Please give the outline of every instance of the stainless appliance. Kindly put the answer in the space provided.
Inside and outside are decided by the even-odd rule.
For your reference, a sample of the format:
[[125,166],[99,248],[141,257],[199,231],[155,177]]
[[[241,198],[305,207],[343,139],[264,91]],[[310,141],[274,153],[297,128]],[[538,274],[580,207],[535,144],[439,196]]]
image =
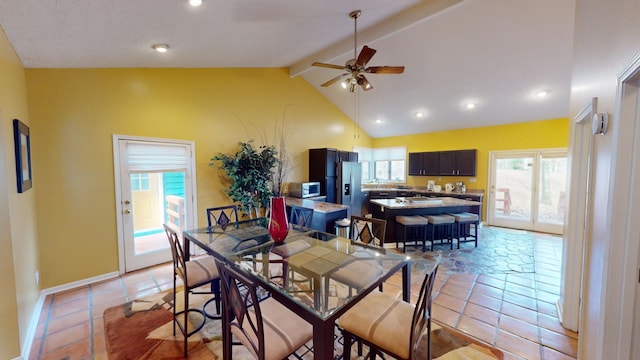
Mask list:
[[337,204],[349,205],[348,216],[354,215],[361,216],[362,212],[362,207],[361,174],[362,172],[360,163],[356,162],[341,162],[343,161],[337,163]]
[[320,182],[298,182],[289,184],[289,196],[294,197],[301,198],[305,198],[317,196],[320,196]]

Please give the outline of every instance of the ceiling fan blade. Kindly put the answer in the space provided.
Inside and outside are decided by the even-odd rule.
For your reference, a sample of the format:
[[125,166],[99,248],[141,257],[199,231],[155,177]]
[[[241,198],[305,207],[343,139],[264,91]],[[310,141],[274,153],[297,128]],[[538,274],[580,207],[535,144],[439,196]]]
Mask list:
[[367,91],[373,89],[373,87],[366,77],[364,75],[360,75],[359,78],[358,84],[361,86],[364,91]]
[[365,45],[362,49],[356,61],[356,65],[364,67],[369,62],[376,52],[376,50],[369,47]]
[[365,70],[366,73],[383,74],[400,74],[404,72],[404,66],[374,66],[366,69]]
[[311,64],[313,65],[312,66],[322,67],[336,69],[343,70],[346,68],[343,66],[338,65],[323,63],[319,62],[315,62]]
[[348,73],[344,73],[342,74],[337,76],[322,84],[320,85],[323,87],[327,87],[331,85],[340,80],[346,76],[350,74]]

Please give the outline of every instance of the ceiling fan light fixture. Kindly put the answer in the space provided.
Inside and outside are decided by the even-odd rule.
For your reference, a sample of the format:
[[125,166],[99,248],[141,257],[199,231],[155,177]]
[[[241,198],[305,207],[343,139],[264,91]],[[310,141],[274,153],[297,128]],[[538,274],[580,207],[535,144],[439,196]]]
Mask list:
[[151,48],[160,53],[165,53],[168,51],[169,47],[169,45],[167,44],[154,44]]

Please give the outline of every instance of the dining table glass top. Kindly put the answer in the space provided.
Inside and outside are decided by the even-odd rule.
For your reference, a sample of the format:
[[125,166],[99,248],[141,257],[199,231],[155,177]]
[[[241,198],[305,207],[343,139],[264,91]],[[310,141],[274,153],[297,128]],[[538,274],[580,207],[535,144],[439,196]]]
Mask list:
[[369,290],[410,262],[410,258],[378,247],[370,246],[328,233],[303,228],[291,229],[283,243],[277,245],[271,238],[268,231],[268,218],[259,218],[235,223],[184,231],[185,239],[194,243],[216,258],[235,264],[245,271],[258,277],[268,291],[276,291],[292,299],[318,317],[327,319],[362,292]]

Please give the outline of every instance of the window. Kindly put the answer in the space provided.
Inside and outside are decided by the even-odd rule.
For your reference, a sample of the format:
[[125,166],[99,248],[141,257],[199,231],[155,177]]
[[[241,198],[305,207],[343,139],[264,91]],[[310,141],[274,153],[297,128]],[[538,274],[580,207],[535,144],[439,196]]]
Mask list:
[[373,149],[358,147],[354,147],[354,151],[358,153],[358,157],[362,167],[362,182],[404,182],[406,179],[406,147],[394,147]]
[[150,188],[149,179],[149,175],[145,173],[140,174],[140,173],[137,174],[133,173],[135,174],[130,174],[131,184],[131,190],[134,191],[140,191],[149,190]]

